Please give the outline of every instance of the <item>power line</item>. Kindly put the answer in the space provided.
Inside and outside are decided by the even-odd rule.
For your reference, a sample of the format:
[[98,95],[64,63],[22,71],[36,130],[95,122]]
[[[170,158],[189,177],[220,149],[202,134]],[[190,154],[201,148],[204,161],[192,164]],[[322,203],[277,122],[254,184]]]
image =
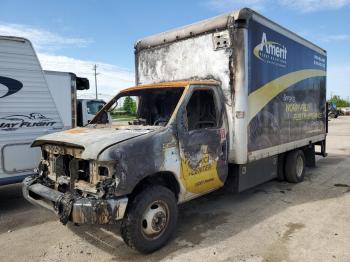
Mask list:
[[96,99],[98,99],[97,83],[97,74],[98,76],[97,69],[97,64],[95,64],[93,68],[94,71],[95,83]]

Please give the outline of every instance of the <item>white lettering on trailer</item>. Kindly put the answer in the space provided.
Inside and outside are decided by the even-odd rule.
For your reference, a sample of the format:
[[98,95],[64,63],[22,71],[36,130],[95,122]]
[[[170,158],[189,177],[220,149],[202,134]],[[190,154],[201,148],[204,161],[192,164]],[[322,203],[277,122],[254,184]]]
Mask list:
[[287,48],[283,45],[279,43],[269,40],[268,41],[267,35],[264,31],[262,34],[261,43],[256,46],[253,51],[253,52],[256,57],[264,62],[278,66],[283,67],[285,67],[287,62]]

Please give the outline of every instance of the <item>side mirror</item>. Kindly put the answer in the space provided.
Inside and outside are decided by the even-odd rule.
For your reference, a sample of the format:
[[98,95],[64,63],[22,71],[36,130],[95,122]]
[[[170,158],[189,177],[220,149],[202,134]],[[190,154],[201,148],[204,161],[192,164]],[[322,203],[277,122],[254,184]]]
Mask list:
[[86,78],[76,77],[76,89],[79,90],[89,90],[90,86],[89,84],[89,80]]

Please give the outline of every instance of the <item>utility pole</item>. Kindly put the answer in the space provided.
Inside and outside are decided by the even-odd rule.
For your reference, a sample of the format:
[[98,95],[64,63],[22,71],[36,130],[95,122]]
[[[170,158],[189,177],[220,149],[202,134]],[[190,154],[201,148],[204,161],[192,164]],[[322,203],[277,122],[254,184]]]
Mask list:
[[93,68],[94,71],[95,83],[96,99],[98,99],[98,95],[97,84],[97,74],[98,76],[97,69],[97,64],[95,64]]

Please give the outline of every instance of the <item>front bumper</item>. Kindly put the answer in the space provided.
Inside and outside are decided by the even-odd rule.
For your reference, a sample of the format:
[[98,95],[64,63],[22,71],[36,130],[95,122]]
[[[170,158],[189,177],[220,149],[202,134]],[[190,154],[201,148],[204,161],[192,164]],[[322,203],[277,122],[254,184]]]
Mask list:
[[77,197],[69,194],[69,201],[67,201],[67,192],[66,194],[50,188],[37,182],[35,177],[28,177],[23,181],[22,188],[24,198],[34,205],[46,208],[60,215],[60,220],[63,212],[67,220],[79,224],[112,224],[124,217],[124,216],[128,201],[128,197],[123,197],[104,199],[99,199],[83,197]]

